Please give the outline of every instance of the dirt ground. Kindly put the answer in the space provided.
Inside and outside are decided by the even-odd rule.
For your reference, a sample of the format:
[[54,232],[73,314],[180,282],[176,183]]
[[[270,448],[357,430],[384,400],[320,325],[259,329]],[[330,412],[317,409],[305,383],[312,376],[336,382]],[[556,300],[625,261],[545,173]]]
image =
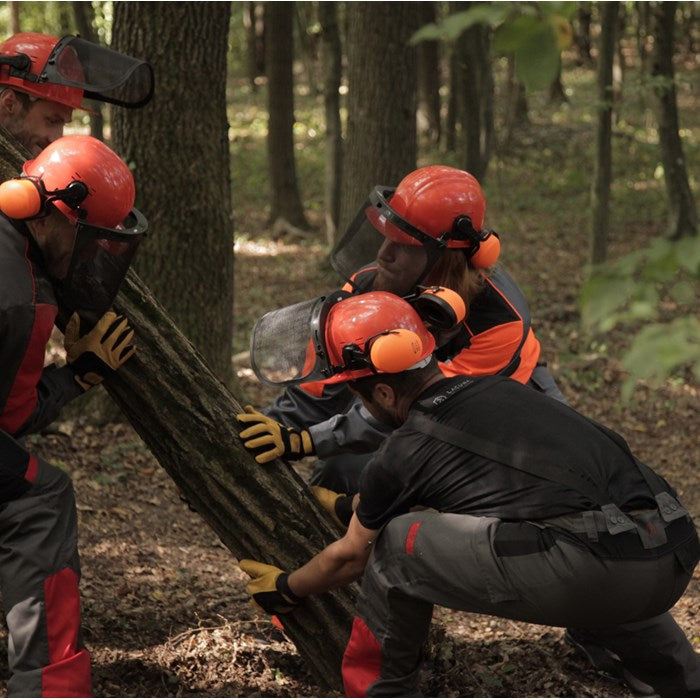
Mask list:
[[[84,636],[93,658],[94,693],[106,697],[250,697],[326,696],[327,692],[313,684],[294,648],[266,616],[256,613],[247,601],[244,577],[234,559],[204,522],[179,499],[176,488],[129,425],[115,424],[96,429],[79,420],[55,423],[47,434],[30,439],[33,450],[70,472],[76,489],[80,526]],[[568,246],[550,246],[551,259],[546,267],[529,262],[529,231],[514,241],[504,240],[504,262],[525,288],[536,290],[533,325],[543,345],[543,353],[573,407],[621,432],[639,456],[673,482],[694,518],[700,523],[700,490],[698,486],[698,387],[682,376],[653,391],[641,385],[632,404],[622,405],[619,398],[620,368],[615,356],[625,336],[622,332],[608,334],[606,348],[593,346],[579,331],[576,295],[581,281],[584,251]],[[425,696],[528,697],[611,697],[631,695],[623,686],[600,676],[577,657],[564,642],[562,630],[436,608],[437,629],[423,681]],[[242,240],[236,247],[236,333],[249,332],[254,318],[267,309],[313,296],[331,283],[318,246],[294,243],[259,246]],[[700,572],[673,611],[678,621],[700,652]],[[241,384],[251,402],[259,406],[274,396],[255,382],[243,352],[235,360]],[[0,635],[0,678],[6,679],[6,631]],[[612,240],[613,255],[622,253],[622,243]]]

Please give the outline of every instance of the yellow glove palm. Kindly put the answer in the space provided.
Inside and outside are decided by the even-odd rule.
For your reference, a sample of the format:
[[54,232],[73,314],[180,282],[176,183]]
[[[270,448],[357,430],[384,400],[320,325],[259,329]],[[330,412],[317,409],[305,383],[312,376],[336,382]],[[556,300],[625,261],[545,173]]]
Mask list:
[[256,461],[261,464],[280,458],[294,460],[315,454],[315,450],[311,436],[307,430],[296,430],[282,425],[273,419],[256,410],[253,406],[248,404],[245,408],[246,413],[237,414],[236,419],[242,424],[251,424],[239,433],[245,447],[254,453]]

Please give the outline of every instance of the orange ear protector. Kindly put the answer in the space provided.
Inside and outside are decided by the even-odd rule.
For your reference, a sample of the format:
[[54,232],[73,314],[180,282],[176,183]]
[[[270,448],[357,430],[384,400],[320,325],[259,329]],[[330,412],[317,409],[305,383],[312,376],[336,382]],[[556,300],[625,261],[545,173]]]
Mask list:
[[473,226],[471,218],[465,214],[456,218],[453,225],[452,238],[467,241],[470,245],[465,250],[470,263],[475,269],[485,269],[495,264],[500,254],[500,242],[497,232],[487,230],[477,231]]
[[40,179],[31,177],[22,177],[3,182],[0,186],[0,210],[10,218],[18,220],[26,220],[45,216],[48,212],[48,203],[59,200],[64,202],[72,209],[79,210],[79,206],[88,195],[88,188],[84,183],[77,180],[72,181],[66,188],[50,191],[46,190],[43,183]]
[[368,339],[363,350],[356,344],[349,344],[344,347],[342,353],[345,370],[355,370],[369,368],[374,372],[391,373],[398,373],[408,369],[423,359],[423,344],[418,334],[408,329],[399,328],[386,331]]
[[463,299],[458,293],[450,289],[442,287],[431,287],[422,290],[419,295],[410,302],[428,328],[435,330],[449,330],[462,321],[466,315],[466,307]]

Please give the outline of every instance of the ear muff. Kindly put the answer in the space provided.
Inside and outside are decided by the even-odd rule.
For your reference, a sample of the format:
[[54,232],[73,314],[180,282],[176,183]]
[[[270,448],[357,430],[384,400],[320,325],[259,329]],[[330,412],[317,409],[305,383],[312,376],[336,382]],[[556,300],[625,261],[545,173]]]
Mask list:
[[480,241],[478,248],[469,258],[471,265],[476,269],[485,269],[495,264],[499,257],[500,253],[500,241],[496,232],[489,231],[484,239]]
[[63,201],[72,209],[77,210],[88,194],[88,188],[86,184],[77,180],[70,182],[66,188],[47,192],[41,180],[24,177],[6,181],[0,185],[0,210],[12,219],[30,219],[46,213],[46,204],[53,201]]
[[412,303],[422,320],[431,328],[441,330],[447,330],[453,327],[464,319],[466,315],[466,306],[461,296],[453,290],[442,287],[432,287],[423,291]]
[[454,222],[451,237],[457,240],[467,241],[469,245],[465,249],[470,265],[476,269],[485,269],[495,264],[500,254],[500,243],[498,234],[493,231],[483,230],[475,230],[470,216],[462,215],[456,218]]
[[377,337],[372,343],[370,349],[370,361],[377,372],[398,373],[408,369],[422,359],[423,349],[423,343],[416,332],[406,329],[395,329]]
[[39,187],[35,181],[25,178],[8,180],[0,184],[0,210],[10,218],[19,220],[33,218],[42,211],[44,199]]

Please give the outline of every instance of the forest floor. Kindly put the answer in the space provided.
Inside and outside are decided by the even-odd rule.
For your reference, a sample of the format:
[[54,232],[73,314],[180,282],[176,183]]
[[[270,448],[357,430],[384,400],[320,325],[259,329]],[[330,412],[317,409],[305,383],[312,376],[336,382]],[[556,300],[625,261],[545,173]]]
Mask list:
[[[74,482],[79,512],[84,640],[92,654],[94,694],[106,697],[142,697],[325,696],[328,692],[314,685],[295,649],[281,631],[249,605],[245,579],[232,556],[206,524],[180,500],[176,487],[129,425],[116,423],[96,428],[79,419],[55,423],[47,433],[30,439],[32,450],[69,472]],[[529,294],[534,324],[545,358],[573,407],[621,433],[639,456],[672,482],[698,525],[700,521],[700,489],[698,485],[698,386],[687,376],[676,377],[654,390],[640,384],[630,404],[621,404],[619,356],[629,336],[618,330],[594,341],[581,332],[578,301],[586,253],[585,232],[573,206],[570,224],[584,244],[573,244],[568,232],[550,227],[545,213],[540,221],[516,211],[513,221],[527,221],[519,226],[498,218],[513,202],[508,193],[494,192],[486,222],[502,233],[504,264]],[[531,697],[629,697],[628,689],[590,669],[563,640],[563,630],[437,608],[434,615],[437,628],[422,685],[424,696]],[[245,232],[267,230],[260,214],[241,213],[237,228],[235,283],[236,315],[236,368],[241,387],[250,403],[262,406],[275,395],[254,380],[245,351],[253,321],[267,310],[312,297],[335,287],[317,234],[303,240],[288,237],[267,243]],[[696,574],[686,593],[672,612],[700,652],[700,571]],[[610,257],[616,257],[662,231],[642,225],[634,230],[618,227],[611,233]],[[6,679],[6,631],[0,634],[0,679]]]

